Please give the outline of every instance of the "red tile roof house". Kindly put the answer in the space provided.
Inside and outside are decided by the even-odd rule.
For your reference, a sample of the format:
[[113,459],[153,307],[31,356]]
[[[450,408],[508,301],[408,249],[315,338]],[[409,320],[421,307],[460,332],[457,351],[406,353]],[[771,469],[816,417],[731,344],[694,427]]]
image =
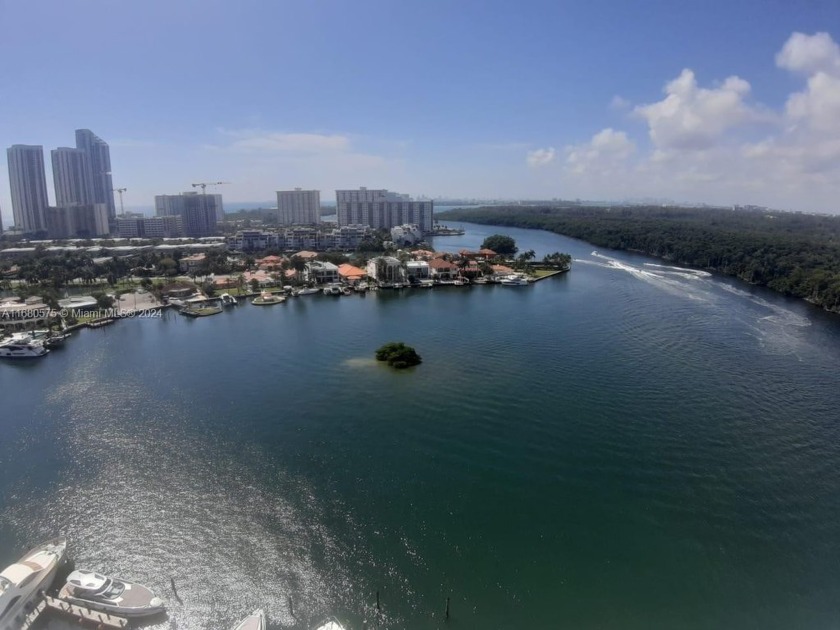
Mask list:
[[256,265],[261,269],[267,270],[274,269],[279,269],[285,261],[284,257],[274,255],[270,255],[255,261]]
[[483,248],[478,251],[479,258],[483,258],[485,260],[496,258],[498,255],[494,250]]
[[462,275],[472,278],[482,274],[481,269],[478,263],[474,260],[470,260],[465,266],[461,268]]
[[367,274],[365,270],[346,263],[345,263],[338,266],[338,271],[339,275],[344,281],[352,284],[361,280],[366,277]]
[[440,258],[435,258],[428,262],[431,272],[432,279],[445,280],[454,280],[459,274],[459,268],[454,264]]
[[214,277],[213,284],[215,288],[222,289],[229,289],[237,287],[239,283],[238,277],[234,275],[220,275]]
[[292,258],[299,258],[307,262],[311,261],[318,257],[318,253],[310,251],[304,250],[291,255]]
[[252,280],[256,279],[260,286],[270,286],[276,283],[276,279],[263,270],[259,270],[255,272],[246,271],[243,274],[246,284],[250,284]]
[[504,265],[492,265],[492,270],[493,268],[494,275],[499,276],[510,275],[515,273],[514,269],[511,268]]
[[409,253],[417,260],[429,260],[435,256],[435,252],[429,250],[417,249],[419,250],[414,250]]

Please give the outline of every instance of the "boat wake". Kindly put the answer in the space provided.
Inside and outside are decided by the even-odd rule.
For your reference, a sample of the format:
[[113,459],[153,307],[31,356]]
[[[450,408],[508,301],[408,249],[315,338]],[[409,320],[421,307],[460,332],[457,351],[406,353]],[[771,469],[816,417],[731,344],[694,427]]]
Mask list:
[[745,308],[737,310],[740,315],[734,317],[745,325],[751,335],[755,336],[764,350],[774,354],[790,354],[800,356],[802,340],[799,330],[811,325],[810,319],[787,308],[769,301],[755,294],[735,287],[725,282],[715,280],[710,272],[654,263],[644,263],[639,267],[593,251],[591,256],[597,260],[579,261],[597,267],[620,270],[661,290],[670,294],[700,302],[716,310],[721,318],[732,319],[731,303],[724,301],[720,290],[741,300]]
[[648,270],[593,251],[591,255],[596,258],[606,267],[623,271],[645,282],[674,295],[694,300],[708,302],[714,301],[714,295],[703,286],[690,286],[680,279],[701,280],[705,277],[693,273],[694,270],[675,268],[659,270]]
[[644,263],[644,266],[661,270],[662,272],[669,273],[674,273],[683,277],[689,278],[707,278],[712,276],[711,273],[703,270],[691,269],[673,266],[662,265],[654,263]]

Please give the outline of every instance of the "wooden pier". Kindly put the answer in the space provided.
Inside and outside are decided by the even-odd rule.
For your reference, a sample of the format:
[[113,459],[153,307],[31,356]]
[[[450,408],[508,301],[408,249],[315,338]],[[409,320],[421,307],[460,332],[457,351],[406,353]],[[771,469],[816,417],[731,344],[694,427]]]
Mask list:
[[97,628],[115,628],[120,629],[128,627],[128,619],[93,610],[45,595],[38,603],[34,610],[28,614],[23,623],[22,630],[29,630],[34,623],[47,608],[75,618],[81,623],[89,622]]

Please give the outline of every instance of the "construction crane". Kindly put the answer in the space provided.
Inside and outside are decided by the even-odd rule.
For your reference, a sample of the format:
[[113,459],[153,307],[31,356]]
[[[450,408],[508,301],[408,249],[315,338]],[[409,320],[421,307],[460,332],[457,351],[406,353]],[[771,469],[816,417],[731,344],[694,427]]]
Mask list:
[[122,215],[124,214],[123,197],[123,193],[127,191],[127,188],[119,188],[117,189],[112,189],[112,192],[116,192],[119,194],[120,202],[120,214]]
[[229,184],[229,182],[219,182],[211,182],[193,183],[191,184],[193,188],[201,187],[202,191],[202,194],[206,194],[206,186],[213,186]]
[[[202,196],[203,201],[202,203],[205,213],[207,209],[206,187],[211,186],[215,187],[215,186],[228,184],[230,182],[224,182],[221,181],[217,182],[209,182],[193,183],[191,184],[193,188],[201,187],[202,191]],[[219,209],[216,209],[217,213],[219,212]]]

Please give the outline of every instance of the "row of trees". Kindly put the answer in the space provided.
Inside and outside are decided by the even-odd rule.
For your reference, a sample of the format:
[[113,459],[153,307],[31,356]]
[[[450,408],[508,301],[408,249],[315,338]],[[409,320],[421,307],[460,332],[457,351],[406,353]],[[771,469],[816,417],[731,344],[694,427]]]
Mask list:
[[648,207],[619,207],[550,206],[508,207],[503,206],[456,210],[444,215],[447,219],[524,228],[544,229],[592,243],[600,247],[637,251],[676,263],[709,269],[767,287],[787,295],[806,299],[831,311],[840,312],[840,217],[764,211],[702,208]]

